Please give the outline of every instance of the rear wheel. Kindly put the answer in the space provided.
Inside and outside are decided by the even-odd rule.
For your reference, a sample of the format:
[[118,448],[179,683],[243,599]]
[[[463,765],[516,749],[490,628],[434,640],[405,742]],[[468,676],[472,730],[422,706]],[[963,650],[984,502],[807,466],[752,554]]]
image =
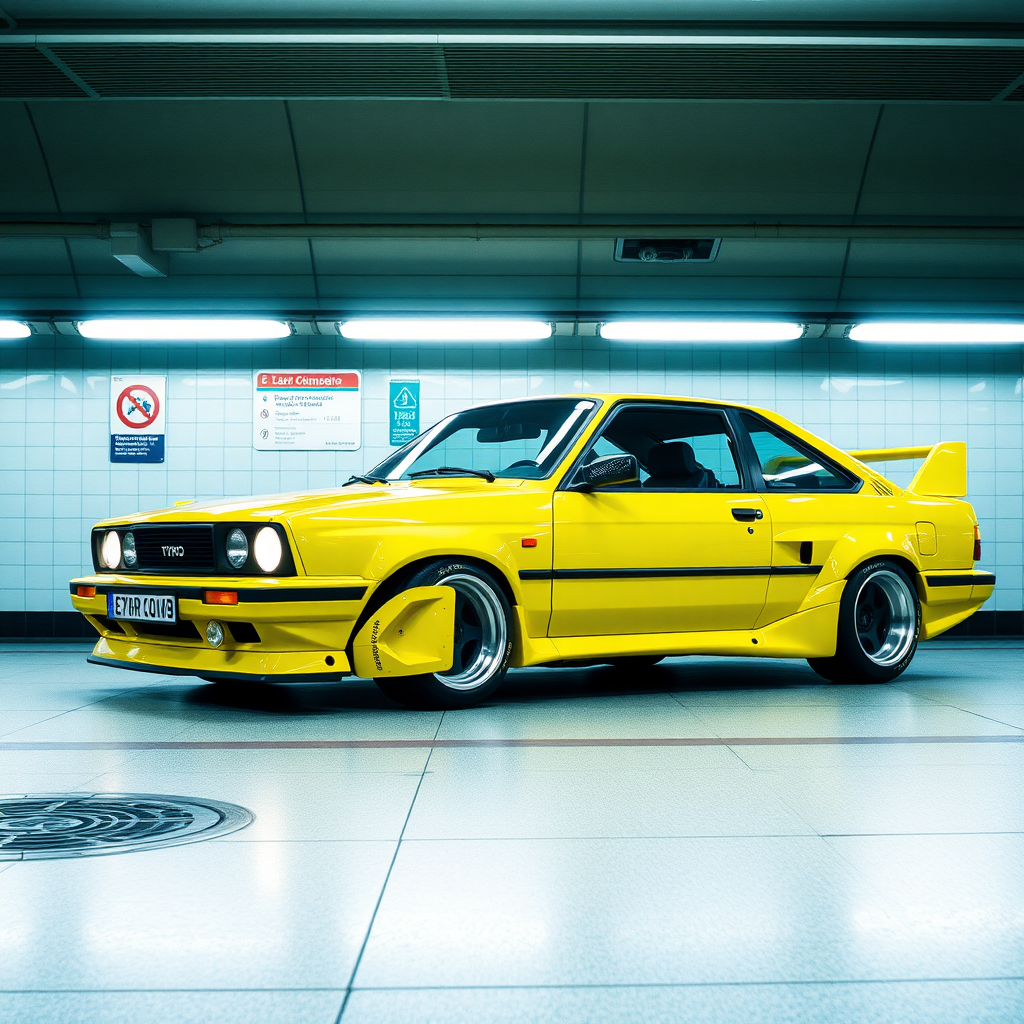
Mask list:
[[410,707],[425,709],[454,709],[471,707],[486,699],[497,690],[505,676],[512,648],[512,618],[509,603],[498,583],[485,571],[474,566],[451,561],[433,563],[414,575],[406,585],[406,589],[424,586],[450,586],[455,592],[455,621],[452,668],[448,671],[414,676],[377,678],[375,682],[389,698]]
[[849,578],[840,602],[836,654],[832,658],[808,659],[809,665],[822,677],[837,683],[866,683],[887,682],[899,676],[909,665],[916,651],[921,619],[920,604],[912,582],[904,570],[892,561],[880,560],[861,567]]

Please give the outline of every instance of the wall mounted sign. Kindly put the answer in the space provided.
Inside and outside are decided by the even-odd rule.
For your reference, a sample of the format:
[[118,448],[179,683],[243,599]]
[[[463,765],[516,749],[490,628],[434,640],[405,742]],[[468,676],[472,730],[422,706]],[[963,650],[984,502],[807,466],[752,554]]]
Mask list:
[[358,371],[267,370],[254,373],[253,408],[253,448],[263,451],[298,450],[311,451],[354,451],[361,445],[361,377]]
[[164,463],[165,452],[166,377],[144,375],[111,376],[110,441],[110,463]]
[[420,380],[390,380],[389,385],[389,443],[393,446],[403,445],[420,434],[419,422]]

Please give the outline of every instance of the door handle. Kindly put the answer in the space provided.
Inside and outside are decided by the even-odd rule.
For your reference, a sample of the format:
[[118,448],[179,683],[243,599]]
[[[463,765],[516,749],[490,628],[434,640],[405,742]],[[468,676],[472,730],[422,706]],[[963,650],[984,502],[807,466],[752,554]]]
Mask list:
[[737,508],[733,507],[731,511],[734,519],[741,522],[751,522],[756,520],[760,520],[764,517],[761,509],[747,508]]

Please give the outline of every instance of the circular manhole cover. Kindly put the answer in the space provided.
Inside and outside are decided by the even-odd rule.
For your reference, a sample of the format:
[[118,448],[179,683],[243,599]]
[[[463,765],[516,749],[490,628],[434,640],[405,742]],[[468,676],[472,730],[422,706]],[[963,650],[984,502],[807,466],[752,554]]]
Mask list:
[[237,805],[199,798],[146,794],[71,793],[0,796],[0,860],[44,859],[111,854],[158,848],[200,841],[231,833],[247,826],[255,818],[250,811]]

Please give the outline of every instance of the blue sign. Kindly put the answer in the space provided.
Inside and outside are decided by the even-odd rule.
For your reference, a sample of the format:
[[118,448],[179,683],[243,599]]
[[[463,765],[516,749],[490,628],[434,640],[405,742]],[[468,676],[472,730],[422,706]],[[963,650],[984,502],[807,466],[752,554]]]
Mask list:
[[390,416],[389,443],[393,446],[403,445],[417,436],[420,432],[419,422],[420,380],[391,380],[389,386],[389,402]]
[[165,458],[165,435],[140,434],[136,435],[122,434],[110,434],[110,463],[163,463]]

